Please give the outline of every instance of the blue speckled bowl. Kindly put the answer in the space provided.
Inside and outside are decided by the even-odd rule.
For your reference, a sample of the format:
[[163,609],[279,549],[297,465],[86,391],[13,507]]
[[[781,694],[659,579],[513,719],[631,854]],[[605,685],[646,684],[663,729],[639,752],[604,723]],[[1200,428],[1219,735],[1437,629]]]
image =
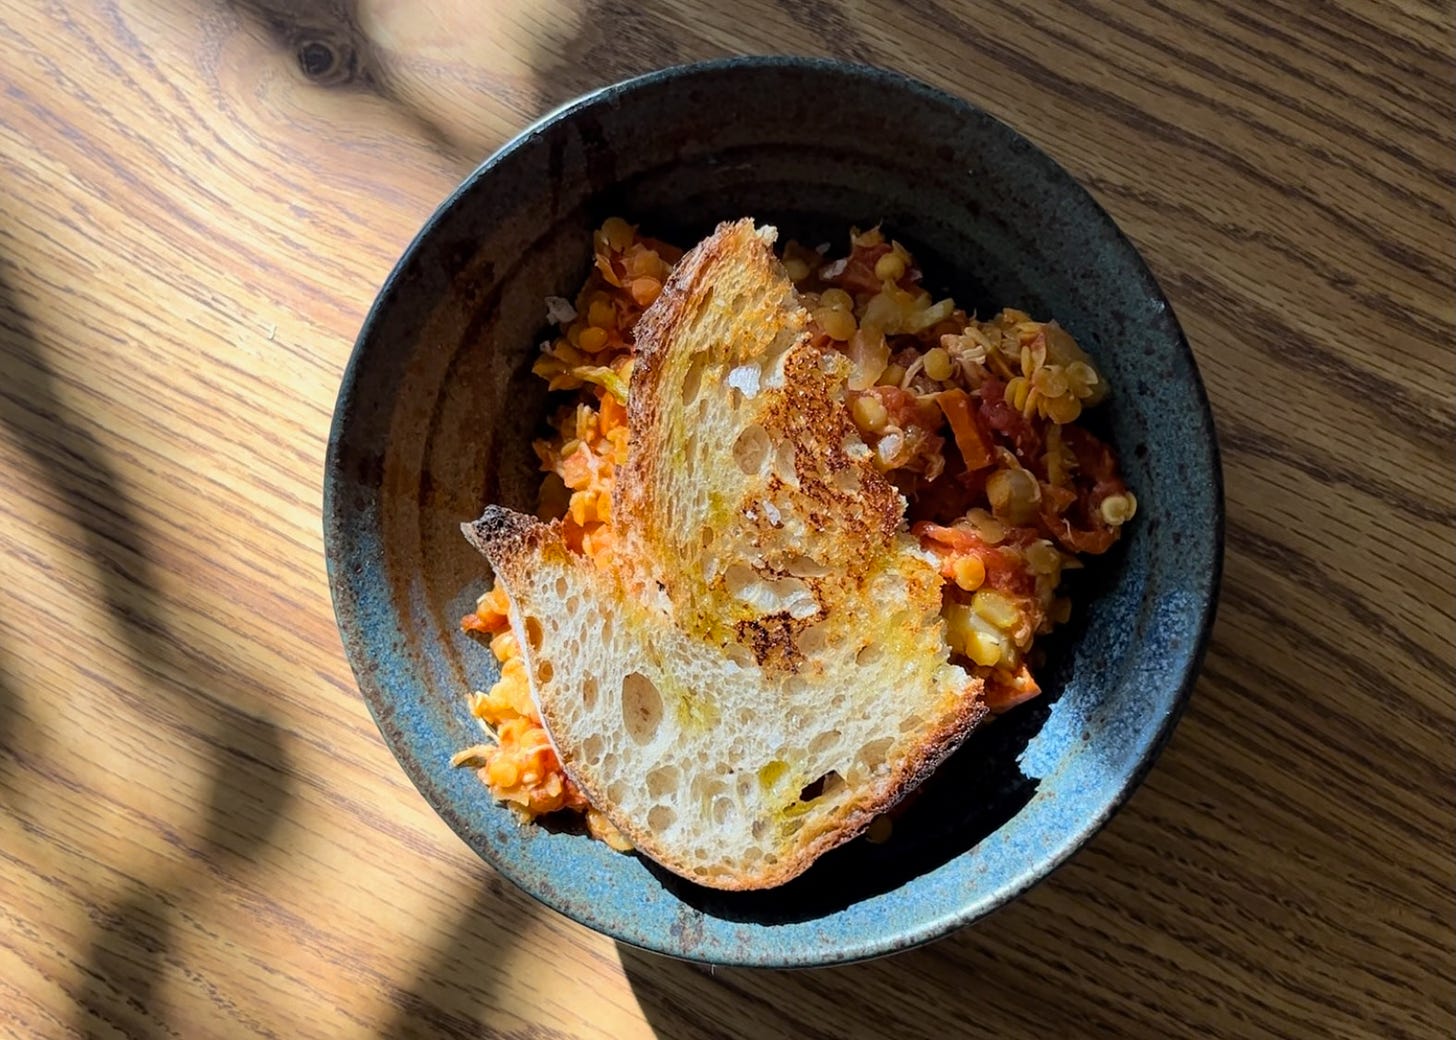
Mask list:
[[[1134,249],[1086,192],[1020,135],[964,102],[889,72],[803,59],[738,59],[668,70],[601,90],[542,119],[475,171],[431,219],[390,275],[364,325],[340,392],[327,459],[323,527],[341,636],[366,700],[392,750],[427,800],[474,850],[533,896],[590,927],[649,950],[716,963],[797,966],[849,961],[910,947],[974,920],[1026,890],[1081,846],[1129,795],[1169,735],[1190,691],[1213,616],[1222,544],[1221,478],[1211,417],[1193,358],[1165,299]],[[528,371],[544,329],[544,296],[573,294],[589,267],[589,230],[610,214],[623,214],[658,236],[689,245],[721,220],[750,214],[806,241],[844,241],[847,225],[881,222],[923,260],[931,285],[986,313],[1006,304],[1062,321],[1094,356],[1113,388],[1101,415],[1141,506],[1121,546],[1081,577],[1075,620],[1047,644],[1046,694],[978,732],[929,784],[885,846],[850,843],[780,890],[742,895],[704,890],[580,836],[517,826],[470,772],[448,767],[450,753],[479,739],[463,695],[494,681],[494,659],[456,625],[487,581],[485,565],[457,528],[491,500],[529,509],[537,478],[529,444],[545,413],[542,386]]]

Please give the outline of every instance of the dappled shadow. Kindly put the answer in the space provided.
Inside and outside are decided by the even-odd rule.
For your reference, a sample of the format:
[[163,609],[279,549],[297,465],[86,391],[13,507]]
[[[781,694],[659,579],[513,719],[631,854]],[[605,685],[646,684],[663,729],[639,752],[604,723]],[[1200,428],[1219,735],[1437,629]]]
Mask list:
[[355,90],[373,95],[395,106],[409,118],[431,147],[449,159],[461,163],[467,158],[450,128],[441,125],[429,112],[406,96],[377,47],[361,25],[357,0],[227,0],[227,5],[264,29],[274,44],[292,55],[304,77],[316,86],[342,90]]
[[570,36],[548,36],[530,58],[542,112],[572,100],[596,88],[669,65],[720,56],[730,52],[718,45],[710,43],[694,30],[690,20],[669,20],[669,8],[656,0],[589,0]]
[[[18,760],[25,751],[34,751],[35,737],[26,723],[17,680],[12,673],[12,664],[5,647],[0,643],[0,768],[18,769]],[[4,782],[4,774],[0,772],[0,809],[18,810],[22,808],[23,791]]]
[[[1033,912],[1013,907],[975,926],[977,940],[969,943],[957,935],[930,946],[873,961],[827,969],[781,970],[702,967],[618,945],[619,958],[638,1004],[657,1037],[667,1040],[733,1039],[774,1040],[788,1036],[810,1040],[880,1040],[884,1037],[995,1037],[999,1040],[1039,1040],[1044,1037],[1098,1035],[1074,1009],[1080,997],[1074,990],[1061,995],[1039,986],[1036,976],[1009,970],[994,951],[998,945],[1014,950],[1044,944]],[[986,1001],[1025,1002],[1019,1025],[1008,1027],[1002,1015],[993,1031],[982,1026]],[[707,1024],[702,1019],[703,1008],[728,1005],[741,1009],[739,1014]]]
[[[290,797],[292,785],[284,734],[267,715],[268,685],[197,652],[178,636],[161,601],[141,514],[91,424],[108,421],[104,409],[80,415],[65,401],[45,348],[34,335],[17,285],[23,283],[5,258],[0,258],[0,425],[26,455],[36,483],[54,492],[58,524],[78,532],[106,618],[122,641],[126,660],[108,664],[95,679],[105,690],[81,691],[76,704],[115,702],[118,710],[132,713],[156,734],[169,731],[207,756],[209,789],[198,856],[215,871],[244,867],[267,840]],[[133,1037],[168,1032],[150,1006],[162,973],[174,912],[203,893],[193,871],[180,867],[156,878],[128,880],[128,894],[103,914],[84,956],[75,1030],[83,1035],[109,1032],[114,1027]],[[13,720],[15,692],[7,676],[0,720]],[[14,727],[6,721],[0,733],[8,748]],[[16,783],[26,783],[24,769],[15,769]]]
[[112,1035],[113,1029],[131,1040],[144,1040],[175,1035],[169,1028],[157,997],[164,970],[164,962],[172,945],[171,909],[154,890],[135,885],[97,920],[81,971],[80,990],[76,997],[78,1020],[72,1023],[77,1032],[86,1037]]
[[[1059,992],[1015,964],[1020,951],[1045,948],[1049,938],[1042,915],[1061,916],[1072,900],[1053,883],[1038,890],[1040,907],[1017,903],[937,943],[875,960],[831,968],[790,970],[703,967],[618,945],[620,960],[640,1008],[657,1036],[666,1040],[730,1037],[769,1040],[790,1036],[816,1040],[879,1040],[884,1037],[995,1037],[999,1040],[1039,1040],[1044,1037],[1106,1035],[1095,1027],[1082,991],[1072,987]],[[744,1012],[705,1029],[701,1009],[729,1003]],[[994,1028],[987,1025],[987,1005],[999,1005]]]
[[[413,981],[389,994],[394,1014],[378,1035],[389,1040],[426,1040],[432,1038],[475,1040],[485,1034],[487,1016],[499,1005],[494,992],[505,971],[501,956],[515,946],[541,911],[539,905],[482,865],[479,869],[474,899],[450,912],[454,923],[447,933],[431,939],[429,958],[415,969]],[[533,1030],[532,1036],[548,1036]]]

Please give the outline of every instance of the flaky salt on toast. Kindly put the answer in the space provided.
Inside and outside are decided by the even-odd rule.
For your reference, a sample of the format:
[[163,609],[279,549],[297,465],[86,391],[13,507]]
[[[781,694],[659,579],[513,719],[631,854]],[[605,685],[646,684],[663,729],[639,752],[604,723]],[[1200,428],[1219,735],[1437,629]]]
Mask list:
[[494,506],[463,530],[490,562],[509,599],[534,699],[567,773],[642,853],[694,882],[721,889],[761,889],[788,882],[826,851],[852,838],[929,775],[985,715],[980,681],[949,662],[936,567],[903,528],[904,500],[874,466],[843,405],[849,362],[810,341],[808,315],[771,247],[774,232],[746,220],[724,225],[685,256],[636,329],[637,357],[628,394],[629,460],[618,474],[611,507],[620,547],[605,566],[567,550],[556,525]]

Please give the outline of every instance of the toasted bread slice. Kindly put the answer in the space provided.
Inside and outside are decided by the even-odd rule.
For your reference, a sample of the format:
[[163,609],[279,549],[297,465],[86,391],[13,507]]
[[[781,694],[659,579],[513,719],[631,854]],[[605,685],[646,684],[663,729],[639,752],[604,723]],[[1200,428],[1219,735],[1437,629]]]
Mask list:
[[629,389],[630,460],[618,475],[612,510],[621,547],[604,569],[566,549],[555,526],[493,506],[464,531],[489,559],[506,590],[535,701],[566,770],[639,851],[695,882],[723,889],[770,888],[799,874],[821,854],[854,836],[929,774],[985,714],[980,681],[950,663],[940,613],[940,578],[927,556],[902,529],[904,500],[878,472],[842,405],[848,364],[837,352],[815,347],[807,332],[808,317],[770,247],[773,232],[746,221],[724,225],[686,256],[637,328],[638,354]]

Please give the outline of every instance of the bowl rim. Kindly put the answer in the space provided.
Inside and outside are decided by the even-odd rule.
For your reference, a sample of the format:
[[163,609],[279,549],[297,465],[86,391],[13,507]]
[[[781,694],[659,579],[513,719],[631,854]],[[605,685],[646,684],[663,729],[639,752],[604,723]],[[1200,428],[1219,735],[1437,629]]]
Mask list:
[[[852,963],[900,952],[928,943],[995,912],[1050,876],[1102,829],[1143,783],[1187,708],[1205,656],[1216,617],[1223,572],[1226,512],[1221,454],[1211,405],[1195,356],[1178,319],[1142,254],[1092,194],[1048,153],[1009,124],[966,99],[901,72],[871,64],[800,55],[746,55],[675,64],[607,84],[559,104],[523,128],[477,165],[427,217],[381,284],[362,323],[342,375],[327,441],[321,512],[327,579],[344,650],[362,697],[386,744],[421,796],[474,853],[537,902],[628,946],[690,962],[739,967],[800,968]],[[968,900],[908,925],[897,925],[875,940],[835,944],[829,949],[736,946],[734,955],[707,955],[674,943],[669,935],[629,935],[569,906],[563,900],[533,884],[508,859],[489,856],[471,840],[453,808],[432,797],[428,774],[389,732],[382,717],[390,697],[369,679],[371,655],[363,641],[350,638],[344,618],[357,616],[362,598],[342,554],[344,502],[340,456],[349,434],[352,410],[368,346],[393,290],[427,240],[480,180],[547,127],[642,88],[726,70],[793,69],[875,80],[978,119],[989,120],[1025,147],[1031,159],[1074,195],[1130,264],[1144,291],[1164,307],[1173,351],[1187,363],[1194,415],[1211,480],[1212,511],[1202,552],[1212,563],[1201,597],[1189,607],[1199,618],[1195,637],[1172,674],[1177,688],[1165,713],[1106,803],[1060,835],[1060,841],[1009,884],[977,901]]]

